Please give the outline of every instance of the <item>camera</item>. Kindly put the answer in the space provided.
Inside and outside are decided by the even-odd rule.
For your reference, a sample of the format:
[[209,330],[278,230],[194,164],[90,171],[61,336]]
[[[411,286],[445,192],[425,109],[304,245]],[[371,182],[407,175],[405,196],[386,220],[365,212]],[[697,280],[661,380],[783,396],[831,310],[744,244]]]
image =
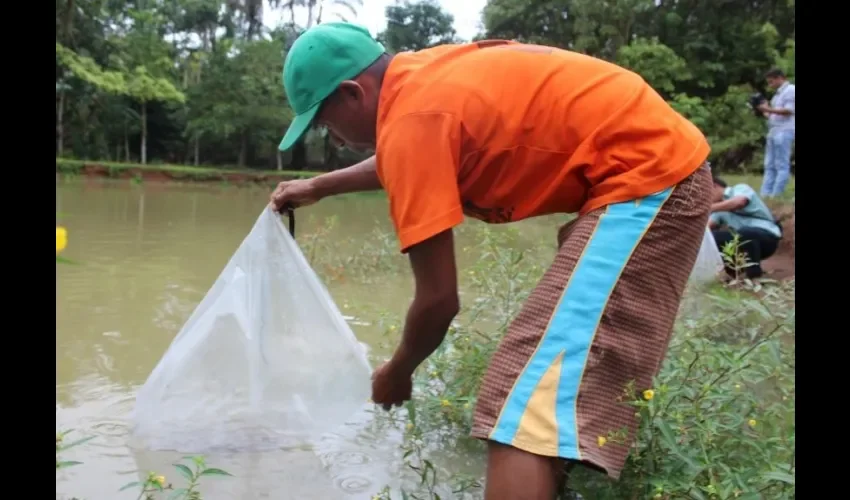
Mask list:
[[762,117],[762,112],[758,110],[758,107],[767,102],[767,99],[760,93],[755,93],[750,96],[748,103],[754,114],[759,117]]

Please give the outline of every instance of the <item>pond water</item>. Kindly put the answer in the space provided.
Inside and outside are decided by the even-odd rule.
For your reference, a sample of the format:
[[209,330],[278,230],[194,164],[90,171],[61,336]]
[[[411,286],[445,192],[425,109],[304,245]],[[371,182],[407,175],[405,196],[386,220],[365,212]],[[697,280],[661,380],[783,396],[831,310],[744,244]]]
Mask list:
[[[57,498],[134,499],[139,493],[117,490],[151,470],[174,477],[173,463],[183,455],[132,449],[129,444],[129,418],[136,392],[252,226],[267,201],[268,189],[219,186],[184,186],[148,183],[137,185],[126,181],[78,180],[57,183],[57,210],[60,223],[69,229],[69,245],[64,255],[81,265],[57,265],[56,402],[56,430],[74,429],[73,437],[94,436],[92,440],[63,454],[62,458],[84,463],[57,472]],[[298,212],[296,235],[360,341],[370,345],[373,366],[383,360],[395,345],[401,320],[412,296],[411,272],[392,235],[384,196],[371,194],[332,198]],[[397,479],[402,463],[402,431],[372,417],[373,406],[364,402],[364,407],[348,424],[325,436],[311,449],[208,456],[209,465],[230,471],[235,478],[209,478],[203,491],[208,499],[367,499]],[[544,265],[554,252],[557,227],[566,217],[548,217],[518,223],[517,246],[540,247],[540,241],[551,242],[551,253],[536,255]],[[459,231],[456,237],[460,270],[475,257],[461,250],[476,243],[475,231]],[[454,462],[452,467],[481,471],[483,463],[477,456]]]

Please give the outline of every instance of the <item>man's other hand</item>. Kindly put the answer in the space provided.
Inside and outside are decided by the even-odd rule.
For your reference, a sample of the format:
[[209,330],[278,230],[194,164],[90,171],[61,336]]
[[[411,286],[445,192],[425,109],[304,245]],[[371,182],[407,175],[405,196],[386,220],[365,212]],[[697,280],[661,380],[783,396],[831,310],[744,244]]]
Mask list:
[[286,206],[294,208],[301,207],[315,203],[321,198],[315,186],[313,179],[303,179],[280,182],[270,197],[270,206],[277,212],[281,212]]
[[412,373],[404,371],[396,366],[391,362],[386,362],[373,373],[372,380],[372,398],[373,402],[382,406],[384,410],[389,410],[394,406],[400,406],[406,401],[411,399],[412,393]]

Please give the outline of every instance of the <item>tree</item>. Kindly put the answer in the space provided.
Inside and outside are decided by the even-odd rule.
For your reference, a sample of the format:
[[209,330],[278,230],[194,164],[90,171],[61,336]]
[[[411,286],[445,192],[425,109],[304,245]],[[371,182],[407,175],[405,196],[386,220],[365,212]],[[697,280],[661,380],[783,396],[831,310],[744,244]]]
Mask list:
[[387,27],[378,37],[391,52],[413,51],[420,50],[437,45],[457,42],[456,33],[453,27],[454,19],[452,15],[442,10],[435,0],[423,0],[416,2],[406,1],[386,7],[385,14],[387,21]]
[[752,92],[763,87],[763,74],[770,66],[778,65],[793,74],[795,17],[794,0],[756,0],[745,2],[726,0],[707,2],[692,0],[488,0],[483,12],[485,37],[512,39],[525,42],[545,44],[585,53],[615,62],[640,74],[678,110],[702,129],[712,146],[711,158],[715,169],[736,168],[758,162],[757,154],[764,136],[764,124],[753,116],[746,104],[746,97]]
[[[56,154],[100,160],[168,161],[225,165],[238,163],[247,167],[334,168],[356,158],[336,150],[322,134],[309,134],[283,157],[275,148],[291,119],[281,84],[281,67],[286,50],[305,28],[329,20],[352,18],[363,0],[132,0],[56,0]],[[595,55],[629,68],[643,76],[674,107],[700,127],[712,144],[712,164],[718,170],[760,165],[765,124],[746,107],[746,96],[755,91],[765,92],[763,75],[772,65],[782,67],[793,80],[795,73],[795,2],[791,0],[711,1],[685,0],[488,0],[482,12],[483,36],[546,44]],[[388,25],[379,37],[392,52],[415,50],[457,40],[452,17],[433,0],[397,2],[386,9]],[[290,22],[271,30],[262,25],[263,13],[269,9],[281,11]]]
[[130,27],[124,35],[115,41],[122,51],[113,57],[113,63],[123,70],[127,83],[126,94],[139,104],[140,110],[139,114],[141,127],[140,148],[140,163],[147,164],[148,116],[148,104],[155,101],[185,103],[185,96],[172,81],[174,70],[173,57],[170,44],[163,39],[165,17],[155,10],[130,10],[127,14]]

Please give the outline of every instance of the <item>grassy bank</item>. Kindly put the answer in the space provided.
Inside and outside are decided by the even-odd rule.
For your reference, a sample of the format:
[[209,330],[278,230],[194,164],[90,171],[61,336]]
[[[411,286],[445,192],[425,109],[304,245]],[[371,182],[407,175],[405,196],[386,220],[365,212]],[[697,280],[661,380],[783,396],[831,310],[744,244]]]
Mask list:
[[[199,167],[183,165],[157,164],[144,165],[133,163],[122,163],[56,158],[56,172],[64,175],[73,176],[83,175],[87,176],[144,180],[148,179],[152,180],[190,182],[194,181],[203,182],[218,181],[239,183],[244,182],[255,182],[260,183],[290,179],[313,177],[322,173],[314,171],[272,170],[265,170],[213,167]],[[749,174],[720,174],[729,184],[746,183],[758,191],[762,181],[762,175],[757,173]],[[795,178],[792,177],[782,201],[794,200],[795,192]]]
[[311,177],[317,175],[317,172],[281,170],[260,170],[229,168],[218,168],[163,164],[145,165],[130,163],[123,163],[77,160],[56,158],[56,172],[66,176],[79,176],[128,179],[139,181],[149,180],[162,181],[197,182],[225,182],[237,184],[244,183],[261,183],[278,182],[282,180]]
[[[631,452],[620,482],[579,467],[569,481],[569,488],[593,500],[649,499],[750,500],[795,498],[795,337],[794,280],[759,284],[735,282],[690,290],[681,309],[663,369],[650,388],[624,387],[623,404],[633,407],[640,424],[634,433],[618,428],[596,437],[598,447],[628,446]],[[484,463],[484,445],[468,437],[481,380],[494,350],[551,259],[551,242],[540,242],[539,247],[521,250],[514,243],[517,232],[496,232],[478,224],[457,229],[475,233],[477,245],[462,250],[476,256],[475,265],[463,269],[460,278],[466,298],[463,309],[440,348],[416,371],[414,400],[389,413],[377,412],[376,418],[387,419],[405,433],[402,490],[386,488],[379,496],[381,500],[449,498],[481,499],[484,478],[459,473],[443,459],[448,449],[469,461]],[[397,273],[405,264],[403,257],[381,248],[384,237],[341,262],[325,238],[304,238],[304,249],[325,282],[375,280]],[[396,346],[403,319],[383,316],[388,346]],[[328,269],[344,269],[345,275],[324,272]],[[732,258],[735,251],[731,248],[726,258]],[[561,499],[575,498],[566,492]]]

